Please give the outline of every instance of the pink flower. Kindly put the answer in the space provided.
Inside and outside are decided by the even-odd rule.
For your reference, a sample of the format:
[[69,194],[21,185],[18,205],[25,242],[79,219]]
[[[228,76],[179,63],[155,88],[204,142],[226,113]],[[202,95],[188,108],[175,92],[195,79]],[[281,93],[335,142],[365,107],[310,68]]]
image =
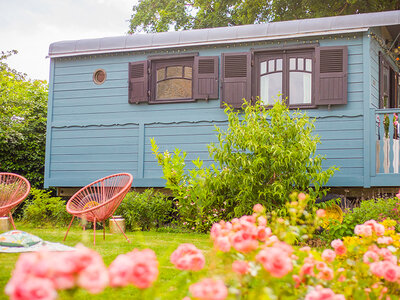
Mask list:
[[326,211],[323,209],[319,209],[316,211],[316,215],[320,218],[324,218],[326,215]]
[[301,192],[301,193],[298,194],[298,198],[301,202],[302,201],[306,199],[306,195],[305,194]]
[[92,294],[96,294],[101,292],[108,286],[109,280],[108,273],[106,267],[102,264],[91,264],[79,273],[77,281],[78,286],[85,289]]
[[300,269],[300,274],[302,277],[306,275],[312,276],[316,275],[314,273],[314,265],[313,263],[305,262]]
[[305,300],[345,300],[345,297],[341,294],[335,294],[331,289],[327,288],[322,288],[321,286],[317,286],[316,289],[310,292],[306,295]]
[[339,255],[343,255],[345,254],[347,250],[343,243],[340,239],[336,239],[331,242],[331,245],[334,249],[336,254]]
[[190,285],[189,290],[194,298],[201,300],[223,300],[227,298],[228,294],[228,290],[222,280],[217,280],[206,278],[199,282],[194,284]]
[[363,262],[367,264],[370,264],[371,262],[375,262],[379,260],[379,255],[375,252],[371,251],[367,251],[363,256]]
[[110,265],[108,269],[110,281],[110,287],[123,287],[129,284],[131,280],[132,275],[134,266],[134,262],[129,258],[131,257],[125,254],[122,254],[117,256],[117,257]]
[[133,263],[133,270],[131,279],[131,283],[138,288],[143,289],[150,287],[157,278],[159,273],[158,266],[158,262],[155,254],[153,250],[149,249],[145,249],[141,251],[135,248],[134,250],[126,254],[130,256]]
[[305,247],[301,247],[299,250],[299,251],[306,252],[310,252],[311,250],[312,249],[308,246],[303,246]]
[[396,282],[400,275],[400,270],[398,266],[388,261],[383,261],[382,264],[383,264],[382,269],[383,267],[383,275],[384,279],[390,282]]
[[265,241],[272,233],[270,228],[269,227],[259,226],[258,225],[257,232],[257,239],[260,241]]
[[261,226],[265,227],[267,224],[267,219],[263,216],[261,216],[257,218],[258,224],[260,226]]
[[396,194],[396,196],[399,200],[400,198],[400,189],[398,194]]
[[51,280],[45,278],[41,278],[32,276],[28,276],[22,281],[14,282],[16,283],[11,286],[7,284],[6,289],[6,294],[9,295],[12,300],[51,300],[57,298],[57,293]]
[[281,248],[274,247],[270,247],[262,250],[256,255],[256,260],[261,263],[266,271],[267,271],[274,277],[280,278],[288,274],[293,268],[292,262],[287,253],[283,252]]
[[241,261],[237,260],[233,262],[232,267],[233,271],[239,274],[243,275],[248,273],[250,269],[249,263],[245,261]]
[[225,236],[221,236],[217,238],[216,238],[214,242],[214,245],[216,249],[221,251],[224,252],[229,252],[231,248],[231,244],[229,238],[230,237]]
[[205,259],[203,255],[200,250],[196,248],[193,244],[183,243],[173,252],[170,258],[171,262],[174,264],[177,269],[184,270],[199,271],[204,267],[205,263]]
[[362,236],[367,237],[372,236],[372,227],[364,225],[356,225],[354,231],[354,233],[360,236]]
[[231,239],[232,246],[233,246],[236,251],[244,253],[247,253],[254,250],[258,248],[257,233],[255,232],[251,232],[243,230],[239,230],[238,232],[234,233]]
[[333,262],[336,256],[336,254],[333,250],[327,249],[325,249],[322,253],[321,257],[326,261],[329,262]]
[[322,268],[318,274],[318,278],[324,280],[332,280],[334,276],[334,273],[332,269],[328,267],[324,267],[326,268]]
[[377,243],[380,244],[384,244],[389,245],[393,243],[393,241],[392,237],[380,237],[377,239]]
[[264,207],[260,204],[255,204],[253,208],[253,211],[257,213],[262,213],[264,211]]

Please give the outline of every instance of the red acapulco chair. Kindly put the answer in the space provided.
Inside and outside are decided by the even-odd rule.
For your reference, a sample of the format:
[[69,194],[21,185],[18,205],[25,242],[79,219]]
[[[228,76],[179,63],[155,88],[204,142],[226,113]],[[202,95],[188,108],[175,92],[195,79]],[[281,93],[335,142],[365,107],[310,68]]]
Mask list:
[[[65,240],[75,217],[77,217],[93,223],[94,227],[94,244],[95,246],[96,230],[96,222],[103,222],[103,238],[105,241],[105,220],[111,217],[113,218],[114,213],[130,189],[133,181],[133,176],[128,173],[119,173],[102,178],[82,188],[71,197],[66,206],[67,212],[73,215],[64,239]],[[122,233],[128,242],[131,242],[129,240],[117,222],[115,223]]]
[[28,195],[30,191],[30,184],[28,180],[22,176],[17,174],[11,173],[0,173],[0,217],[6,216],[8,214],[14,229],[16,228],[12,215],[11,211],[23,201]]

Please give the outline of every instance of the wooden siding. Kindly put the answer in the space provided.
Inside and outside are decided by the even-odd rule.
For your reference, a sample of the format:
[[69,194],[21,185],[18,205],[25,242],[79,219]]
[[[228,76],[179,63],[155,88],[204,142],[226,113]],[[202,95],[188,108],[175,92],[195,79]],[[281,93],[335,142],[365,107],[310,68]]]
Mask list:
[[[46,161],[45,186],[82,186],[89,183],[93,180],[115,172],[126,171],[134,175],[134,186],[163,186],[162,173],[151,151],[150,138],[154,137],[161,151],[168,149],[171,153],[176,148],[186,151],[188,160],[199,157],[207,163],[212,162],[208,156],[207,144],[216,140],[214,125],[225,126],[226,117],[218,99],[206,101],[201,100],[191,103],[156,104],[128,104],[128,62],[144,60],[148,55],[159,54],[172,54],[165,51],[156,53],[122,54],[87,56],[73,58],[53,59],[51,63],[48,129]],[[321,46],[333,46],[346,45],[348,49],[348,101],[347,105],[325,106],[307,110],[308,115],[316,118],[316,133],[321,137],[321,143],[318,148],[318,154],[326,155],[327,160],[323,164],[324,168],[335,165],[341,168],[330,181],[329,186],[362,186],[364,173],[364,103],[363,34],[351,34],[351,38],[347,37],[326,38],[316,37],[312,40],[292,40],[286,43],[295,45],[318,40]],[[185,52],[199,52],[199,56],[219,56],[223,53],[244,52],[254,48],[276,47],[270,41],[267,45],[260,43],[227,47],[191,48]],[[93,72],[100,68],[107,72],[107,81],[101,85],[94,84],[92,80]]]

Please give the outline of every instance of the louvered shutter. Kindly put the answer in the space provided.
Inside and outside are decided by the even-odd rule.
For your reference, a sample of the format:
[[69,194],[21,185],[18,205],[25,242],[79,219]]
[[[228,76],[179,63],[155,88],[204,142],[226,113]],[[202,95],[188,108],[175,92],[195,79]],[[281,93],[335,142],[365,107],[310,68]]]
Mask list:
[[222,90],[221,105],[222,107],[224,102],[236,108],[240,108],[243,103],[243,98],[249,101],[251,100],[251,53],[225,53],[222,57]]
[[193,91],[193,95],[194,99],[218,99],[218,77],[219,61],[217,56],[210,56],[202,57],[196,56],[194,58]]
[[140,61],[134,62],[129,63],[129,102],[136,104],[146,102],[148,102],[148,61]]
[[336,46],[332,47],[316,47],[316,91],[315,104],[318,105],[343,104],[347,104],[347,92],[348,84],[347,80],[348,56],[347,46]]

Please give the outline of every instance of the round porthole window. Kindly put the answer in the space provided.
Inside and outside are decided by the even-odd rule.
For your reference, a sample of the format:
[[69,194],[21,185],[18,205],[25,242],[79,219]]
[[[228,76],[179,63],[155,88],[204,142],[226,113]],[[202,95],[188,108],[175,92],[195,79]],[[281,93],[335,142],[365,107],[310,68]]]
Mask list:
[[106,79],[106,74],[105,70],[101,69],[99,69],[95,71],[93,75],[93,79],[94,83],[99,85],[104,83]]

